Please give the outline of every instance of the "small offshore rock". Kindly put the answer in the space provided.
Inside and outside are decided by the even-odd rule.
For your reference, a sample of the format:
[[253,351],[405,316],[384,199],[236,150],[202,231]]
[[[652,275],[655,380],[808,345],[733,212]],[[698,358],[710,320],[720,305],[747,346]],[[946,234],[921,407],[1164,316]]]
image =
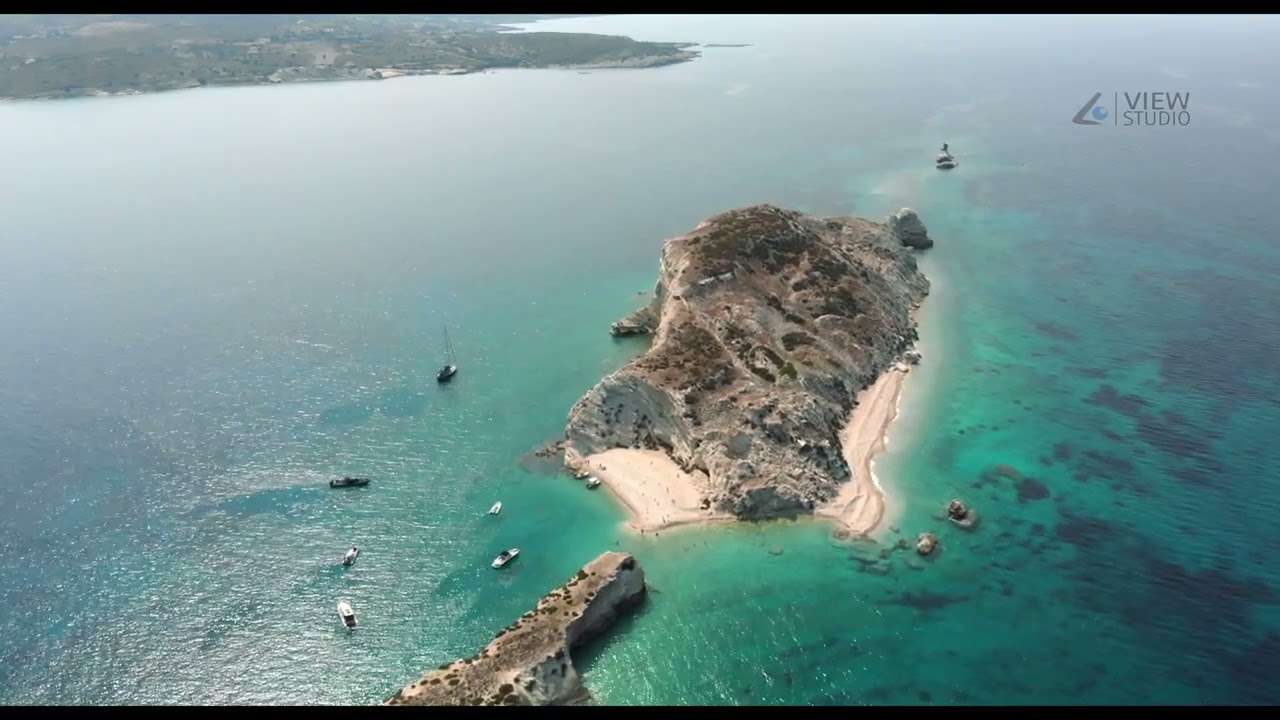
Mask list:
[[919,534],[916,544],[916,550],[919,555],[926,556],[934,552],[938,545],[938,540],[936,536],[928,532]]

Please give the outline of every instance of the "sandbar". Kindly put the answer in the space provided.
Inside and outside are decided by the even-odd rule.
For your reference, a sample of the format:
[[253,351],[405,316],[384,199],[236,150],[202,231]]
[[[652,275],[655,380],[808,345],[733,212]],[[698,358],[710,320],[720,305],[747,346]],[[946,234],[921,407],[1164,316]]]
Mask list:
[[854,536],[863,536],[874,530],[885,514],[885,497],[872,468],[874,457],[884,448],[888,430],[898,413],[898,403],[908,370],[906,366],[899,364],[889,368],[870,386],[860,392],[847,424],[840,436],[844,457],[852,473],[852,478],[841,487],[836,497],[815,511],[815,515],[830,518]]

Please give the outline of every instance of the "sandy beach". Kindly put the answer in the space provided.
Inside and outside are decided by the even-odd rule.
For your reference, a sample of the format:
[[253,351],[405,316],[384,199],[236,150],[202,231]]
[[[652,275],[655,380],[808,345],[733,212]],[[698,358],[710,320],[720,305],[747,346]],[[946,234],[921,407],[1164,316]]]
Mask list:
[[897,415],[898,402],[908,370],[903,365],[897,365],[884,372],[874,384],[859,393],[858,401],[841,436],[844,457],[854,476],[842,486],[836,498],[814,512],[816,516],[832,518],[852,535],[864,535],[874,530],[883,517],[885,509],[884,493],[872,470],[872,460],[884,447],[888,429]]
[[628,524],[640,532],[653,532],[685,524],[732,519],[733,516],[701,508],[704,496],[697,490],[700,484],[697,479],[684,472],[674,461],[660,451],[632,449],[613,449],[585,457],[585,462],[592,474],[627,507],[631,516]]
[[[701,508],[704,498],[699,489],[701,482],[684,471],[662,452],[653,450],[612,449],[586,457],[585,465],[628,510],[631,517],[627,524],[642,532],[652,532],[687,524],[733,519],[732,515]],[[876,528],[885,514],[885,496],[872,470],[873,458],[884,448],[887,431],[897,414],[898,401],[909,369],[898,364],[888,370],[871,386],[861,392],[841,437],[844,456],[852,472],[852,478],[842,486],[836,498],[815,511],[815,516],[831,518],[852,535],[865,535]]]

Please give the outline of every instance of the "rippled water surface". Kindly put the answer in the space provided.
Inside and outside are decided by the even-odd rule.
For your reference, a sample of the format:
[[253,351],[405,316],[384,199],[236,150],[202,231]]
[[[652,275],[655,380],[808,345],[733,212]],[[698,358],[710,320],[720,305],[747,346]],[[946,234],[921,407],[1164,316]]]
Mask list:
[[[373,703],[445,660],[468,654],[603,549],[636,552],[655,591],[644,611],[578,661],[598,701],[608,704],[1276,703],[1280,653],[1277,397],[1280,386],[1280,249],[1275,238],[1276,86],[1258,71],[1274,45],[1275,23],[1147,19],[1076,28],[1085,20],[797,18],[590,18],[551,24],[650,39],[752,44],[709,50],[694,64],[635,72],[510,72],[384,82],[226,89],[0,106],[0,572],[0,698],[13,703]],[[520,459],[559,431],[574,399],[643,346],[609,339],[606,327],[652,288],[659,242],[726,208],[758,202],[877,218],[905,204],[918,209],[939,244],[921,261],[935,288],[924,312],[923,364],[913,376],[879,471],[898,513],[874,544],[840,544],[820,522],[674,531],[643,540],[622,531],[611,500]],[[1075,127],[1069,118],[1095,91],[1191,91],[1192,125],[1180,128]],[[982,525],[967,534],[934,517],[951,496],[978,508]],[[893,546],[925,529],[941,535],[943,552],[925,562]],[[450,386],[434,383],[448,321],[462,370]],[[957,171],[938,174],[929,163],[943,140],[962,155]],[[339,598],[356,606],[363,628],[347,634],[333,615]],[[345,473],[372,476],[369,488],[331,492],[326,480]],[[1137,22],[1159,30],[1160,41],[1118,41]],[[499,574],[487,560],[516,544],[521,558]],[[349,544],[363,547],[355,568],[338,564]]]

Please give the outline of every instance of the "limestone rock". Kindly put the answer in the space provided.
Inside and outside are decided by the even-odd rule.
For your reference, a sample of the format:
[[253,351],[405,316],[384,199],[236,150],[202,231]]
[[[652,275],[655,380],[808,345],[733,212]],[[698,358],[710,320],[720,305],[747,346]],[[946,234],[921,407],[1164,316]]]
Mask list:
[[570,652],[611,627],[621,615],[639,605],[647,595],[643,571],[631,554],[608,551],[588,564],[564,585],[548,594],[531,610],[499,633],[488,646],[472,657],[445,664],[397,692],[383,705],[560,705],[580,703],[589,697],[578,676]]
[[934,535],[928,532],[919,534],[916,544],[916,550],[919,555],[928,555],[935,551],[938,545],[938,538]]
[[934,242],[928,234],[927,229],[914,210],[907,208],[902,208],[890,216],[886,222],[890,230],[903,246],[915,249],[927,249],[933,246]]

